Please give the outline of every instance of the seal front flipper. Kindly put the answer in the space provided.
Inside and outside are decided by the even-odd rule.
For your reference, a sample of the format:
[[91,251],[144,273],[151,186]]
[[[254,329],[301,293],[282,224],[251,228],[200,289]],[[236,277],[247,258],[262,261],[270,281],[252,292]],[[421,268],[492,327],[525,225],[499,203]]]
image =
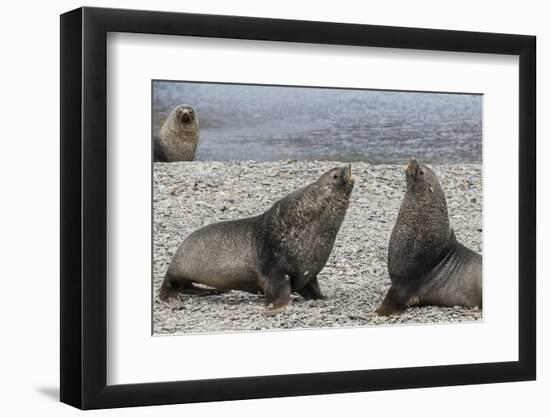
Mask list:
[[387,293],[382,303],[375,311],[379,316],[388,316],[401,313],[407,306],[409,301],[413,295],[413,291],[395,280],[396,279],[391,279],[393,283]]
[[169,160],[168,155],[168,151],[165,145],[161,143],[157,137],[155,137],[154,140],[153,152],[154,156],[154,161],[157,162],[168,162]]
[[277,269],[270,272],[266,280],[265,293],[265,306],[264,315],[271,316],[275,315],[281,311],[286,306],[290,303],[290,296],[292,291],[291,286],[291,281],[289,275],[280,270]]
[[317,277],[314,277],[301,289],[297,291],[301,296],[307,300],[327,299],[327,297],[321,292]]

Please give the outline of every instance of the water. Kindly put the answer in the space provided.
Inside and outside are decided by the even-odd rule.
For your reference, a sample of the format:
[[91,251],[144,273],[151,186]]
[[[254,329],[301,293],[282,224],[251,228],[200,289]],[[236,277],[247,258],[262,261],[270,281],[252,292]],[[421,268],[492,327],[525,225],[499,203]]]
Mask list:
[[312,159],[321,160],[366,161],[373,163],[402,163],[412,154],[427,163],[480,163],[482,158],[482,96],[478,95],[310,88],[259,86],[155,81],[153,87],[153,123],[154,135],[158,132],[165,118],[176,105],[183,103],[192,105],[198,113],[200,124],[200,139],[196,160],[250,160]]

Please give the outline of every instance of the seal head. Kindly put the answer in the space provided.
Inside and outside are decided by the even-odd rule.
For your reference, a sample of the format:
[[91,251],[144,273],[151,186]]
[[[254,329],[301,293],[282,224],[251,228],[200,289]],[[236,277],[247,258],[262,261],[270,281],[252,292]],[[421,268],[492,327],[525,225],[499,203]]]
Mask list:
[[185,129],[188,125],[196,120],[196,115],[193,108],[188,105],[180,105],[174,109],[175,115],[176,115],[175,120],[177,123],[178,128],[182,128]]

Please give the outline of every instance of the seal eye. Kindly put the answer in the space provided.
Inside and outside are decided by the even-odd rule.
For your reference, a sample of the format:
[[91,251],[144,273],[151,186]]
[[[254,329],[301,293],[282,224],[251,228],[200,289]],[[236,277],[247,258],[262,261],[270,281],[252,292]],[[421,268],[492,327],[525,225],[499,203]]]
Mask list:
[[338,179],[339,176],[338,173],[335,173],[333,176],[334,179]]

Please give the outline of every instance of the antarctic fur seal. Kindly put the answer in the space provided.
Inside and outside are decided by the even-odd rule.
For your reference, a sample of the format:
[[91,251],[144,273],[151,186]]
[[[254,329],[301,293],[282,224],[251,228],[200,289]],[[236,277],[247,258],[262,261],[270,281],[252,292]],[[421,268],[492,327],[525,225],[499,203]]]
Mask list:
[[183,104],[174,108],[163,124],[160,130],[159,135],[154,138],[154,160],[163,162],[190,161],[194,159],[199,139],[199,124],[198,117],[194,109],[188,105]]
[[410,305],[420,305],[461,306],[470,307],[482,305],[482,257],[458,242],[450,224],[445,195],[436,175],[429,167],[419,164],[415,158],[411,156],[406,172],[406,180],[407,190],[390,238],[388,253],[388,270],[391,281],[391,286],[382,303],[376,311],[380,315],[390,315],[400,312]]
[[290,302],[290,295],[294,290],[307,299],[324,299],[316,276],[325,265],[331,252],[338,232],[346,213],[354,183],[350,165],[329,170],[316,181],[287,195],[262,214],[253,217],[210,224],[191,233],[183,242],[172,259],[159,292],[160,299],[168,302],[177,300],[179,293],[211,293],[210,289],[197,287],[194,282],[221,290],[238,290],[265,294],[265,313],[269,315],[276,314]]

